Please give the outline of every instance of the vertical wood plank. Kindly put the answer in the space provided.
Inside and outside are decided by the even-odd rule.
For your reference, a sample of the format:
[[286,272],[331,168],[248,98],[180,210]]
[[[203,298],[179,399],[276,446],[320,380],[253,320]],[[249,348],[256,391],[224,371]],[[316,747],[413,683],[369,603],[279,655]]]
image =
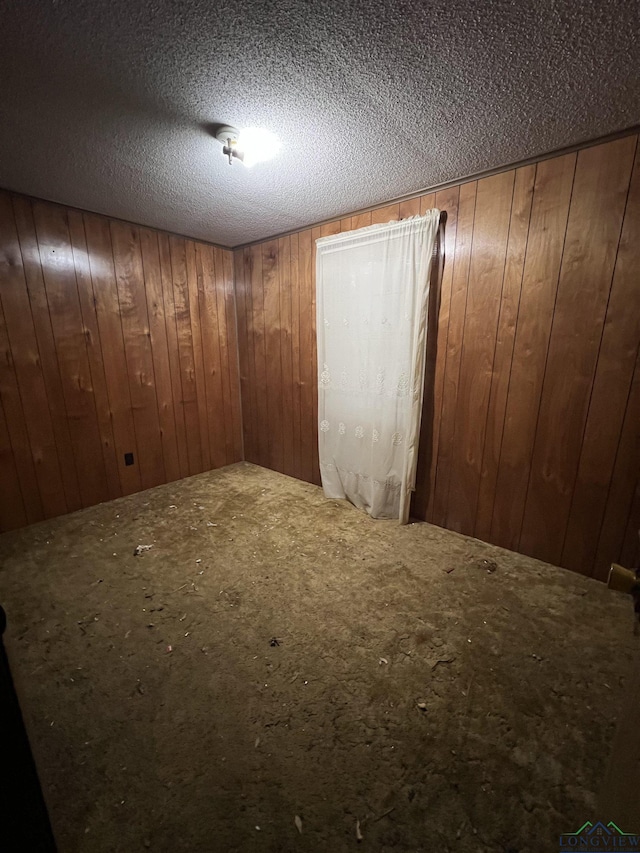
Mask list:
[[266,404],[267,408],[268,453],[266,467],[282,472],[284,467],[282,377],[279,288],[279,266],[278,243],[274,240],[262,244],[262,270],[265,359],[265,371],[267,394]]
[[525,259],[525,263],[507,399],[490,536],[490,541],[513,550],[517,548],[521,528],[543,378],[574,175],[576,155],[570,154],[539,163],[537,167]]
[[118,221],[111,221],[111,230],[114,262],[122,328],[136,435],[138,439],[138,459],[142,488],[150,488],[166,481],[152,354],[138,228]]
[[301,459],[302,478],[308,482],[313,482],[314,474],[314,459],[317,455],[317,423],[317,409],[314,413],[313,402],[313,386],[316,381],[315,362],[314,356],[315,346],[313,335],[314,326],[312,318],[313,305],[312,292],[315,276],[312,271],[312,259],[313,255],[311,229],[298,233],[299,246],[298,251],[300,339],[300,365]]
[[[232,329],[226,318],[226,276],[224,255],[230,255],[225,250],[212,248],[212,279],[211,300],[215,303],[216,315],[218,324],[216,334],[220,375],[219,384],[221,407],[219,415],[223,422],[225,440],[224,445],[224,464],[228,464],[234,461],[234,420],[232,407],[231,380],[230,338]],[[234,347],[234,352],[237,365],[237,343]]]
[[67,508],[62,482],[57,451],[40,357],[23,267],[23,263],[10,196],[0,192],[0,296],[4,313],[7,340],[6,345],[15,374],[15,379],[19,392],[26,431],[38,485],[39,498],[34,508],[35,517],[52,516],[65,512]]
[[[255,353],[257,338],[254,328],[253,295],[252,291],[254,275],[253,269],[254,258],[247,247],[243,252],[242,264],[243,268],[243,285],[245,308],[245,313],[247,332],[248,376],[249,380],[248,385],[249,392],[246,399],[246,403],[249,409],[249,419],[244,418],[245,442],[245,456],[248,461],[259,463],[260,459],[259,432],[258,424],[260,420],[258,413],[258,393],[256,377],[256,357]],[[259,279],[261,285],[261,271]]]
[[361,228],[370,226],[372,223],[372,214],[371,211],[352,216],[351,220],[352,226],[352,230],[357,230]]
[[501,444],[504,430],[504,423],[522,281],[536,169],[535,165],[516,170],[508,242],[497,335],[492,371],[491,383],[474,536],[486,540],[490,537]]
[[[442,234],[439,228],[436,239],[436,257],[432,257],[432,265],[430,271],[430,288],[428,310],[425,371],[425,385],[423,389],[423,402],[421,414],[416,471],[416,485],[413,497],[411,511],[418,513],[417,517],[425,520],[429,501],[432,497],[435,478],[434,436],[439,429],[440,419],[435,415],[436,395],[435,389],[437,365],[438,329],[441,295],[441,285],[440,276],[444,271],[444,257],[442,257],[445,247],[441,245]],[[422,215],[436,206],[436,193],[430,193],[400,204],[398,218],[403,219],[402,211],[410,215]]]
[[211,439],[207,411],[207,391],[205,383],[202,338],[199,305],[199,286],[196,265],[195,243],[190,240],[185,240],[189,315],[191,325],[193,353],[195,373],[196,398],[200,436],[200,444],[202,455],[202,470],[209,470],[211,466]]
[[290,272],[291,294],[291,337],[292,359],[292,403],[293,457],[293,476],[300,479],[304,479],[302,467],[301,404],[301,370],[300,329],[300,284],[299,261],[299,245],[298,234],[293,234],[290,239]]
[[[371,212],[371,224],[384,224],[393,221],[397,221],[399,218],[399,203],[397,203],[378,208]],[[335,223],[329,223],[329,225],[323,227],[331,227]],[[330,233],[338,233],[340,232],[333,231]]]
[[[40,366],[45,386],[59,468],[58,478],[51,462],[47,475],[49,485],[52,515],[57,515],[59,511],[72,511],[81,507],[81,499],[75,460],[56,350],[42,271],[42,265],[35,230],[31,202],[23,197],[13,196],[13,207],[36,339]],[[66,506],[66,510],[52,505],[62,500]],[[59,481],[60,477],[64,488],[60,496]]]
[[197,296],[199,304],[200,327],[202,342],[206,410],[210,448],[209,467],[217,468],[225,465],[227,460],[227,426],[225,422],[225,405],[223,389],[223,370],[221,362],[221,334],[226,327],[219,319],[216,289],[216,277],[215,260],[213,247],[202,244],[195,244],[195,264],[197,275]]
[[[351,216],[340,220],[340,231],[343,233],[352,230],[352,220]],[[297,237],[297,233],[296,235],[292,235],[292,240],[294,236]]]
[[[226,292],[228,271],[225,265],[225,255],[231,260],[231,253],[211,247],[212,273],[211,290],[206,292],[209,318],[212,325],[214,314],[216,319],[216,328],[210,331],[217,345],[214,349],[213,358],[217,358],[220,401],[222,422],[224,429],[224,464],[227,465],[236,461],[234,446],[234,418],[231,389],[231,360],[229,356],[229,337],[235,330],[235,317],[230,324],[226,315]],[[237,364],[238,352],[236,343],[232,349]]]
[[83,218],[79,211],[68,210],[69,231],[79,297],[82,323],[98,422],[109,499],[114,499],[122,495],[110,405],[105,374],[102,348],[95,305]]
[[[444,246],[442,242],[443,237],[441,225],[442,219],[441,213],[429,274],[429,297],[427,309],[427,325],[425,361],[425,373],[416,466],[415,486],[410,511],[413,517],[425,519],[431,491],[431,480],[435,467],[433,463],[434,434],[439,428],[439,417],[435,416],[435,387],[436,376],[438,323],[440,307],[441,276],[444,268]],[[419,209],[420,199],[416,199]],[[435,203],[435,195],[431,200]]]
[[293,377],[292,354],[291,279],[290,269],[291,257],[291,245],[289,236],[278,240],[280,312],[281,331],[280,346],[282,366],[282,399],[283,421],[283,439],[284,449],[283,472],[290,476],[294,476],[293,453]]
[[340,221],[334,221],[320,226],[319,231],[319,236],[323,237],[336,235],[341,233],[341,225]]
[[0,533],[24,526],[29,522],[25,510],[19,478],[4,411],[1,395],[0,396],[0,481],[2,485],[2,494],[0,500]]
[[16,377],[16,372],[12,356],[2,304],[0,299],[0,397],[12,448],[15,467],[18,474],[27,520],[31,523],[41,520],[44,516],[41,498],[21,399]]
[[430,193],[420,197],[420,215],[424,215],[429,211],[437,207],[436,201],[437,195],[436,193]]
[[189,476],[189,461],[183,389],[182,384],[182,366],[178,336],[176,313],[173,288],[171,253],[169,235],[158,233],[158,245],[162,296],[165,319],[165,324],[170,376],[176,433],[179,477],[183,478]]
[[478,181],[472,244],[458,388],[447,518],[447,527],[468,534],[473,534],[475,522],[492,373],[494,358],[515,173],[509,171]]
[[639,540],[640,532],[640,478],[636,484],[625,535],[619,559],[619,563],[625,566],[637,568],[640,567],[640,544]]
[[268,397],[270,390],[267,386],[265,327],[263,279],[263,265],[262,247],[258,245],[247,249],[250,259],[250,279],[253,347],[254,351],[255,387],[256,441],[258,454],[256,462],[267,467],[270,454],[270,448],[269,444]]
[[442,357],[445,357],[437,464],[432,519],[435,524],[445,526],[447,516],[450,476],[452,456],[464,323],[476,201],[477,182],[471,182],[460,187],[454,262],[446,347]]
[[217,281],[217,286],[221,285],[222,289],[218,291],[218,300],[221,295],[224,301],[227,335],[227,348],[229,367],[229,391],[231,399],[231,405],[233,429],[233,456],[228,459],[229,463],[244,460],[242,415],[238,350],[237,311],[237,303],[234,286],[234,253],[228,250],[223,250],[222,254],[223,262],[223,282]]
[[620,559],[625,539],[625,534],[637,484],[637,477],[640,470],[640,346],[636,358],[635,368],[620,435],[612,477],[609,487],[602,525],[599,532],[598,544],[593,571],[593,576],[601,580],[606,580],[610,564]]
[[423,215],[429,210],[436,206],[436,197],[434,193],[428,193],[420,196],[420,204],[419,211],[420,215]]
[[137,440],[131,402],[130,385],[127,367],[119,302],[115,274],[109,221],[99,216],[84,213],[83,218],[85,227],[94,300],[99,330],[104,356],[103,362],[110,405],[121,487],[123,494],[129,494],[142,489],[139,465],[126,466],[124,457],[126,453],[134,453],[134,458],[139,458]]
[[248,297],[247,292],[247,283],[245,279],[244,250],[234,250],[234,281],[237,312],[238,350],[241,395],[242,405],[242,425],[244,445],[244,458],[251,462],[255,460],[253,414],[252,399],[253,385],[251,381],[251,366],[253,362],[252,353],[250,347],[250,336],[246,306]]
[[70,241],[66,211],[60,207],[35,201],[33,206],[34,220],[60,374],[66,410],[73,446],[82,506],[90,506],[108,499],[109,494],[90,369],[86,346],[72,250]]
[[176,323],[186,438],[189,475],[193,475],[204,471],[200,430],[200,421],[197,398],[195,361],[194,357],[187,276],[187,265],[185,239],[174,236],[169,237],[172,277],[173,297]]
[[628,137],[579,152],[548,355],[522,530],[519,546],[524,553],[535,553],[537,557],[556,564],[560,561],[603,326],[635,151],[635,137]]
[[319,375],[317,355],[317,319],[316,314],[317,310],[316,289],[316,240],[322,236],[322,228],[312,228],[311,233],[311,274],[306,284],[310,289],[310,311],[309,318],[311,327],[310,331],[311,347],[311,375],[312,379],[311,390],[311,416],[312,438],[311,452],[312,472],[311,482],[317,485],[321,485],[321,476],[319,464],[318,415],[318,391]]
[[[433,517],[438,450],[440,437],[446,345],[448,333],[459,199],[459,186],[437,193],[432,203],[447,216],[444,231],[444,245],[440,245],[442,276],[438,292],[432,304],[437,314],[437,324],[435,332],[435,363],[431,372],[426,378],[427,383],[432,381],[432,388],[425,387],[418,464],[418,474],[416,494],[414,500],[414,510],[418,518],[431,521]],[[419,213],[422,199],[417,199]],[[427,340],[428,352],[430,344]]]
[[563,567],[591,575],[597,550],[598,537],[603,518],[626,406],[631,386],[640,336],[640,290],[638,286],[638,270],[640,266],[640,153],[636,147],[636,158],[629,192],[600,348],[574,491],[561,560]]
[[[399,203],[398,218],[402,220],[413,216],[420,215],[421,197],[415,197],[415,198],[401,202]],[[429,195],[433,197],[433,193]]]
[[[316,284],[316,240],[321,237],[327,237],[340,233],[340,222],[331,222],[320,227],[312,229],[311,289],[311,318],[312,328],[311,333],[312,349],[313,383],[312,389],[313,433],[312,482],[321,486],[321,476],[319,462],[318,416],[318,396],[319,372],[317,358],[317,330],[316,325],[317,319]],[[397,219],[397,205],[395,205],[396,214]],[[386,217],[387,213],[379,214]]]
[[142,227],[139,232],[142,268],[144,279],[154,377],[155,381],[162,450],[166,480],[173,481],[181,478],[170,363],[162,277],[157,233]]

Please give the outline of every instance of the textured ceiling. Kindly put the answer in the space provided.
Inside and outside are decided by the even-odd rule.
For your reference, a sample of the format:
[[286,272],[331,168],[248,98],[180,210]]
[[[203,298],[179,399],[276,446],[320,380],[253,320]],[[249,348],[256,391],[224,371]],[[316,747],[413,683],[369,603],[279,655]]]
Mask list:
[[[231,246],[259,239],[634,125],[640,119],[639,53],[640,4],[626,0],[438,0],[430,3],[338,0],[270,0],[266,2],[187,0],[4,0],[0,10],[0,186],[94,211]],[[239,163],[229,168],[207,127],[212,121],[270,128],[291,148],[272,161],[247,170]]]

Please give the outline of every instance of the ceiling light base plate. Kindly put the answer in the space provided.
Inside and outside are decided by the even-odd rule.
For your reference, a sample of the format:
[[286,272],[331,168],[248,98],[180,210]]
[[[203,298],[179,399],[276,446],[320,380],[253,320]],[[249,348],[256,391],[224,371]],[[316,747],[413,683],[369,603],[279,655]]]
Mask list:
[[231,126],[223,125],[216,130],[216,139],[225,146],[230,139],[232,145],[237,144],[239,135],[239,130]]

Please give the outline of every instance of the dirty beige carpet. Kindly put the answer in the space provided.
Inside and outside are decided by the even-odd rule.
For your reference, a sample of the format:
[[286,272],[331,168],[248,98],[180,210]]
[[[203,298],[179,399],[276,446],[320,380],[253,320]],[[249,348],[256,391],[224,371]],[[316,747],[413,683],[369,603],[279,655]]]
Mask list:
[[190,851],[389,851],[537,851],[557,849],[557,837],[593,818],[632,654],[631,603],[598,583],[428,525],[374,521],[345,503],[324,500],[320,489],[248,464],[238,464],[0,537],[0,598],[8,613],[7,645],[60,851]]

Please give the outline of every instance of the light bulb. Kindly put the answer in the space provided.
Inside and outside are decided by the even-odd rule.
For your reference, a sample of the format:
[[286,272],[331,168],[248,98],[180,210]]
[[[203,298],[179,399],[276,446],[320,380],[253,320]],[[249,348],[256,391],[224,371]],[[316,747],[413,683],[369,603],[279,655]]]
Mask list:
[[242,162],[249,168],[257,163],[269,160],[276,156],[280,149],[281,144],[276,135],[265,129],[251,127],[241,130],[238,139],[237,148],[242,156]]

